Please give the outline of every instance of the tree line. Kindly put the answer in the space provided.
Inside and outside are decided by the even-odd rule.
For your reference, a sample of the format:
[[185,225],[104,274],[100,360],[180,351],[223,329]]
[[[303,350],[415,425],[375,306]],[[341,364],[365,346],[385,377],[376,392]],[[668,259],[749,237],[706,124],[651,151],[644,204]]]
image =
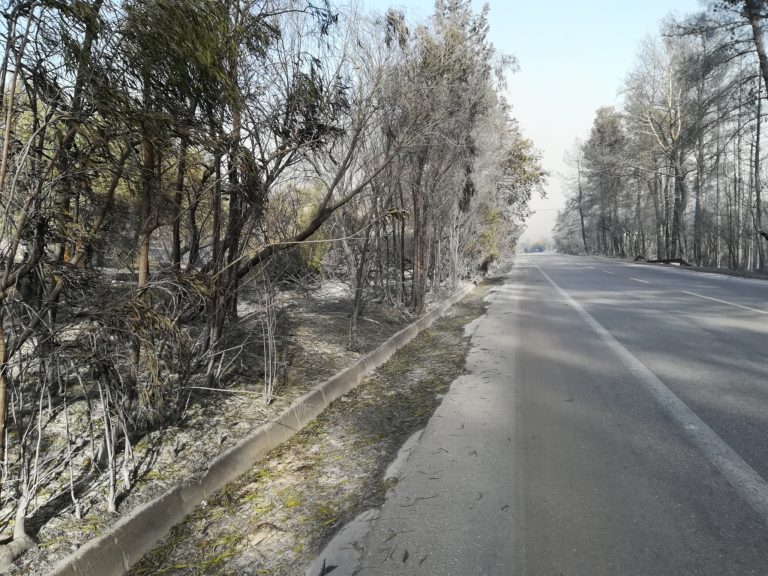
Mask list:
[[566,207],[559,212],[554,232],[558,250],[574,253],[594,253],[625,258],[682,259],[697,266],[743,270],[763,270],[766,264],[766,233],[764,211],[763,124],[768,83],[768,62],[763,41],[768,9],[760,0],[718,0],[709,2],[701,11],[681,19],[669,18],[663,22],[659,36],[648,38],[640,45],[636,61],[623,84],[624,108],[603,107],[597,111],[589,138],[576,144],[568,159],[573,171]]
[[488,8],[475,13],[469,0],[438,0],[429,22],[412,23],[395,9],[379,15],[345,11],[325,0],[9,0],[2,5],[0,81],[0,444],[3,535],[11,540],[0,549],[5,564],[33,544],[27,529],[29,518],[69,509],[80,518],[79,496],[93,486],[104,486],[104,507],[112,512],[133,481],[132,447],[145,433],[176,422],[185,409],[193,386],[219,387],[232,351],[228,338],[244,289],[257,290],[263,304],[264,367],[253,367],[264,384],[264,401],[269,402],[276,384],[275,317],[269,313],[276,288],[288,282],[314,286],[330,273],[352,286],[350,340],[366,300],[383,301],[416,315],[424,310],[428,291],[473,277],[514,246],[530,198],[546,179],[535,148],[522,134],[503,96],[505,74],[515,67],[514,60],[498,53],[488,39]]

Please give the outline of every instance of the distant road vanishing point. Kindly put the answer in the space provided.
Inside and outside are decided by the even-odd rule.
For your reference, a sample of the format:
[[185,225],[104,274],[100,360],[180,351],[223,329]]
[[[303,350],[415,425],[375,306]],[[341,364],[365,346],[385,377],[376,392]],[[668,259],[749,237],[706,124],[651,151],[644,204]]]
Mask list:
[[768,282],[592,258],[551,255],[522,255],[495,294],[487,316],[476,327],[466,375],[456,381],[402,470],[400,481],[366,538],[358,574],[469,575],[765,575],[768,569]]

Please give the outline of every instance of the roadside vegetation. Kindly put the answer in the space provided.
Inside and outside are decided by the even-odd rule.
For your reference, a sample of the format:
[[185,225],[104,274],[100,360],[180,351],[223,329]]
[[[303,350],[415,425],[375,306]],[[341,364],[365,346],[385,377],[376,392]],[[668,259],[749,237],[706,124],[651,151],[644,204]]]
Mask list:
[[768,91],[768,60],[763,42],[768,11],[764,2],[753,0],[709,0],[700,12],[681,18],[670,18],[661,25],[660,35],[645,39],[621,89],[625,99],[622,109],[607,107],[598,110],[588,140],[576,143],[569,159],[572,166],[571,194],[556,223],[555,236],[557,251],[572,253],[593,253],[630,259],[683,260],[696,266],[744,271],[765,270],[768,245],[764,197],[764,121]]
[[499,282],[495,277],[482,283],[429,329],[422,333],[348,395],[335,403],[311,425],[197,510],[133,568],[131,576],[170,574],[181,576],[259,574],[290,576],[304,573],[338,529],[363,512],[381,507],[388,491],[398,481],[384,473],[407,438],[425,426],[455,379],[463,373],[470,342],[465,326],[487,310],[486,298]]
[[[410,22],[398,11],[367,15],[323,1],[275,0],[8,0],[0,16],[0,486],[0,569],[12,568],[54,521],[97,534],[129,507],[152,495],[147,482],[160,488],[181,472],[157,455],[166,451],[182,464],[190,453],[217,449],[270,417],[271,409],[295,396],[313,378],[342,367],[345,359],[374,345],[377,322],[383,335],[423,312],[430,298],[488,270],[501,255],[513,249],[532,194],[539,193],[546,177],[533,144],[524,137],[501,93],[515,60],[496,52],[487,39],[487,10],[475,13],[468,0],[438,0],[429,22]],[[218,431],[205,444],[181,431],[189,423]],[[245,411],[236,426],[224,418],[225,405]],[[45,544],[66,554],[67,539]]]

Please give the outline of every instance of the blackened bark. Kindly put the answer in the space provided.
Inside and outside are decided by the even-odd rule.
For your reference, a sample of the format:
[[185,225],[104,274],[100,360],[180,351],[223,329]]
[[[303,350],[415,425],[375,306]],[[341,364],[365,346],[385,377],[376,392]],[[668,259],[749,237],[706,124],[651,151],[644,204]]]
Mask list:
[[181,233],[182,205],[187,165],[187,154],[188,144],[186,138],[182,137],[180,141],[176,183],[174,193],[172,209],[172,251],[171,260],[173,269],[180,270],[181,266],[182,253],[181,246]]

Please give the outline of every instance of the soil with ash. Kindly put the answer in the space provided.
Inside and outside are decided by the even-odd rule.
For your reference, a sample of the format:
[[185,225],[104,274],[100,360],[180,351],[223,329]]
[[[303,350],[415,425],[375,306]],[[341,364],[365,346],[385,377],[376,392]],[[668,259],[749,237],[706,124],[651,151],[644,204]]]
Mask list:
[[[470,340],[463,327],[484,313],[487,307],[485,298],[498,280],[488,280],[475,289],[429,329],[422,333],[352,392],[334,403],[313,423],[277,449],[250,471],[200,506],[132,569],[131,576],[166,575],[295,575],[303,573],[338,529],[364,510],[380,507],[393,480],[384,480],[386,468],[407,438],[426,424],[454,379],[463,373]],[[321,342],[326,346],[328,330],[323,326]]]
[[[76,518],[65,479],[47,486],[27,524],[38,545],[15,560],[9,574],[39,576],[50,574],[55,563],[110,527],[129,511],[206,470],[211,460],[263,423],[268,422],[315,385],[348,366],[415,319],[388,303],[366,303],[353,342],[349,342],[350,294],[342,285],[331,285],[309,294],[280,293],[278,339],[280,346],[279,381],[273,401],[267,405],[262,401],[262,332],[257,295],[244,294],[241,321],[231,329],[230,340],[239,352],[228,357],[223,388],[209,391],[204,384],[192,392],[182,422],[152,432],[135,441],[132,486],[120,485],[117,514],[108,513],[105,503],[106,479],[102,478],[79,496],[82,517]],[[288,548],[264,574],[302,561],[358,506],[355,494],[363,494],[360,506],[373,492],[375,474],[358,461],[351,469],[341,463],[353,445],[370,444],[370,457],[384,462],[401,439],[399,432],[390,438],[387,429],[365,432],[388,414],[397,414],[395,425],[412,430],[407,414],[400,415],[398,406],[418,405],[415,409],[426,417],[433,410],[435,378],[429,377],[413,394],[395,384],[380,394],[359,391],[332,407],[325,418],[271,456],[264,466],[256,469],[242,481],[255,486],[244,495],[253,513],[264,517],[263,521],[253,519],[252,529],[240,539],[225,529],[201,547],[191,543],[194,556],[188,550],[179,557],[194,558],[200,569],[173,568],[181,562],[163,563],[152,569],[145,561],[136,574],[189,573],[210,574],[233,564],[243,547],[264,551]],[[232,485],[192,517],[205,517],[205,530],[193,529],[200,534],[214,534],[215,523],[230,516],[226,506],[233,506],[243,489]],[[356,423],[338,423],[339,431],[321,429],[353,399],[371,412]],[[411,371],[401,367],[398,378],[411,381],[425,363],[411,353]],[[290,511],[302,526],[316,525],[312,528],[293,527],[282,519],[280,511]],[[383,377],[410,354],[406,350],[372,381]],[[478,315],[482,304],[464,304],[455,309]],[[78,399],[71,400],[71,417],[78,417]],[[173,533],[176,540],[189,528],[190,522]],[[236,574],[260,573],[237,565]],[[424,350],[424,361],[429,363],[434,351]],[[448,295],[433,293],[434,302]],[[174,557],[167,543],[165,556]],[[463,351],[455,362],[463,363]],[[323,482],[323,491],[314,485]],[[344,485],[355,488],[348,493]]]

